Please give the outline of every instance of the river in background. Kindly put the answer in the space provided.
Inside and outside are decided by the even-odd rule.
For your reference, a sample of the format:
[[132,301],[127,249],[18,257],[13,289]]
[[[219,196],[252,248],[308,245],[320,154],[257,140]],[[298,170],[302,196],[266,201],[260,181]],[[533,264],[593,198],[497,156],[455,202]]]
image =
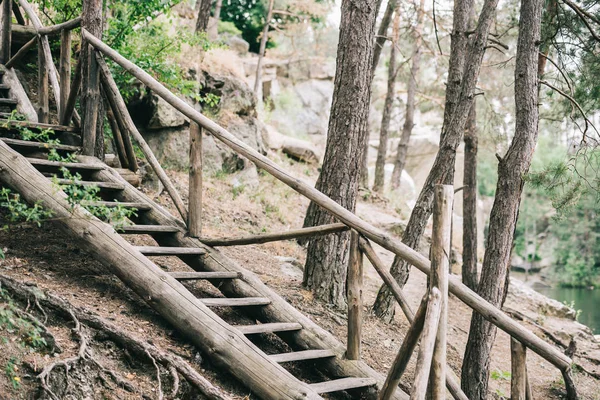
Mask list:
[[573,301],[575,310],[581,310],[578,321],[592,329],[595,334],[600,334],[600,289],[593,290],[581,288],[573,288],[554,287],[550,288],[536,288],[536,290],[546,296],[559,301],[564,302],[569,306]]

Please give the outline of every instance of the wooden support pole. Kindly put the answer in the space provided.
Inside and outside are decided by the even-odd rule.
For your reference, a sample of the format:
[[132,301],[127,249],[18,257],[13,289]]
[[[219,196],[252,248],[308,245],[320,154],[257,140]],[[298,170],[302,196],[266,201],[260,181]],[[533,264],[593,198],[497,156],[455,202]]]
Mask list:
[[115,118],[112,110],[109,104],[106,108],[107,112],[107,118],[114,138],[117,154],[120,164],[122,168],[129,168],[129,162],[128,164],[127,153],[123,141],[122,134]]
[[354,229],[351,233],[350,251],[347,278],[347,292],[348,314],[348,333],[346,358],[350,360],[360,360],[362,323],[363,321],[363,256],[359,246],[359,235]]
[[6,68],[11,68],[20,60],[27,54],[27,52],[37,44],[38,44],[38,37],[36,36],[30,40],[19,49],[15,55],[11,57],[9,61],[5,64]]
[[190,166],[189,167],[189,213],[188,228],[190,236],[196,238],[201,237],[202,225],[202,139],[202,128],[196,123],[192,121],[190,124],[189,135],[190,146],[189,153]]
[[18,24],[22,25],[26,25],[26,22],[22,14],[18,4],[16,1],[13,1],[13,4],[12,9]]
[[38,107],[37,111],[38,117],[38,122],[43,123],[49,123],[49,84],[48,69],[46,66],[46,60],[44,56],[43,48],[40,41],[38,45]]
[[[49,80],[53,91],[56,104],[60,104],[60,86],[58,82],[58,73],[52,59],[51,51],[48,39],[46,36],[39,36],[40,41],[39,46],[42,51],[39,58],[45,58],[45,67],[48,71]],[[37,33],[43,27],[37,15],[27,0],[17,0],[29,18]]]
[[10,60],[11,56],[11,36],[12,14],[12,0],[2,1],[1,28],[1,33],[0,31],[1,38],[0,59],[0,63],[4,64]]
[[427,392],[427,386],[430,374],[433,356],[440,318],[441,306],[441,294],[437,287],[431,287],[428,302],[421,339],[415,375],[412,387],[410,400],[425,400]]
[[400,379],[406,368],[418,341],[423,328],[427,306],[427,294],[423,299],[411,324],[405,336],[401,346],[394,361],[379,395],[379,400],[387,400],[391,399],[397,389]]
[[262,90],[259,91],[261,85],[262,77],[262,63],[265,55],[266,47],[268,39],[268,33],[272,16],[273,8],[274,4],[274,0],[269,0],[268,10],[263,31],[259,51],[259,57],[257,63],[257,67],[255,79],[254,89],[254,93],[257,97]]
[[380,259],[368,241],[361,237],[359,241],[360,247],[384,282],[391,291],[401,308],[409,323],[412,323],[414,319],[414,314],[409,305],[400,287],[389,271]]
[[69,96],[71,77],[71,55],[72,49],[71,31],[66,29],[61,31],[60,54],[60,61],[59,65],[60,77],[60,103],[58,107],[59,120],[63,120]]
[[260,244],[277,241],[291,240],[310,237],[316,237],[350,230],[346,225],[339,223],[335,223],[312,227],[295,229],[284,232],[272,233],[251,236],[238,238],[226,239],[228,238],[218,239],[205,238],[201,239],[203,243],[212,247],[237,246]]
[[452,185],[436,185],[434,191],[433,224],[431,249],[430,253],[431,263],[431,286],[439,289],[441,294],[440,317],[433,357],[430,384],[431,400],[446,400],[446,362],[448,303],[448,283],[450,259],[450,248],[454,191]]
[[[82,35],[100,51],[113,60],[151,89],[168,103],[201,126],[232,149],[247,158],[258,166],[296,191],[325,209],[345,224],[359,232],[369,239],[402,258],[426,274],[430,274],[431,269],[429,260],[419,253],[385,232],[366,222],[316,189],[312,185],[290,175],[278,165],[237,138],[228,131],[197,111],[191,106],[171,92],[154,78],[82,28]],[[461,283],[456,277],[449,277],[449,291],[474,310],[510,335],[516,338],[562,371],[570,370],[571,359],[554,347],[525,328]]]
[[170,196],[184,221],[187,221],[187,210],[184,203],[172,182],[170,180],[158,161],[147,143],[135,125],[127,109],[124,101],[113,78],[107,65],[99,54],[97,59],[105,93],[121,129],[124,141],[128,134],[134,137],[152,168]]
[[63,114],[60,120],[60,124],[68,126],[70,122],[74,115],[77,96],[79,93],[81,87],[82,77],[82,60],[81,55],[77,63],[74,76],[69,91],[69,95],[66,102]]
[[526,347],[512,337],[511,339],[511,400],[526,400],[527,396],[527,377],[526,354]]
[[[97,143],[102,131],[99,128],[98,120],[102,117],[99,114],[99,106],[101,102],[100,87],[100,74],[94,48],[93,48],[84,37],[81,51],[82,61],[82,91],[81,102],[82,108],[83,154],[93,156],[104,149],[96,149]],[[102,4],[102,0],[88,0],[83,2],[83,15],[82,26],[95,37],[101,38],[103,29]]]

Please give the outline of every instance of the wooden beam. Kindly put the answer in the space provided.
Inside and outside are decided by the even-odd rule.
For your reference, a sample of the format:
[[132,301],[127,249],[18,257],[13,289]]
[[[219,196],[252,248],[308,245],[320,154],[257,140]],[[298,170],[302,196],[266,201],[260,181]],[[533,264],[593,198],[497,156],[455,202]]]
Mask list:
[[11,40],[12,10],[12,0],[2,1],[1,30],[0,34],[1,38],[0,59],[0,64],[4,64],[10,60],[11,56]]
[[294,331],[298,331],[302,329],[302,325],[298,323],[266,323],[262,324],[240,326],[233,326],[245,335],[267,333],[285,332]]
[[[316,189],[312,185],[292,176],[286,172],[281,167],[240,140],[228,131],[196,110],[184,101],[176,96],[154,78],[82,28],[82,35],[100,51],[113,60],[151,89],[168,103],[201,126],[222,142],[301,194],[325,209],[345,224],[356,230],[376,243],[402,258],[426,274],[429,274],[431,269],[429,260],[391,235],[366,222]],[[489,321],[520,341],[539,355],[563,371],[570,371],[571,359],[554,347],[525,328],[461,283],[456,277],[449,277],[449,291]]]
[[77,96],[80,91],[82,79],[82,59],[81,54],[76,65],[75,74],[73,80],[70,87],[69,94],[62,117],[60,120],[60,124],[67,126],[69,125],[74,115],[75,111],[75,107]]
[[430,374],[433,355],[440,317],[441,307],[441,294],[437,287],[430,287],[429,296],[421,337],[420,345],[415,374],[411,391],[410,400],[425,400],[427,392],[427,386]]
[[6,68],[11,68],[27,54],[38,42],[38,37],[36,36],[30,40],[18,50],[16,54],[10,58],[6,64],[5,63]]
[[363,312],[363,299],[362,295],[363,285],[363,257],[359,247],[359,234],[355,231],[351,232],[350,252],[348,265],[347,282],[348,323],[347,334],[347,348],[346,357],[350,360],[360,360],[361,339]]
[[187,210],[178,192],[158,161],[147,143],[135,125],[127,109],[124,101],[112,76],[108,67],[100,55],[97,60],[106,96],[117,120],[125,141],[128,134],[134,137],[148,162],[170,196],[184,221],[187,221]]
[[46,27],[42,27],[37,30],[39,35],[51,35],[61,33],[65,31],[70,31],[81,26],[82,21],[82,17],[80,16],[65,22],[51,26]]
[[173,277],[179,281],[193,280],[210,279],[241,279],[242,277],[241,273],[221,272],[170,272],[169,274]]
[[406,334],[395,359],[389,371],[385,382],[380,392],[378,400],[387,400],[391,399],[396,391],[401,378],[406,368],[418,341],[423,328],[427,307],[427,294],[423,298],[415,316]]
[[450,260],[450,247],[454,190],[452,185],[436,185],[434,189],[434,196],[432,241],[430,253],[432,274],[430,285],[439,289],[441,295],[440,304],[440,315],[432,363],[430,384],[431,400],[446,400],[446,378],[447,358],[446,349],[447,345],[448,291],[448,283]]
[[[99,125],[98,121],[103,117],[99,115],[99,107],[102,100],[100,92],[100,73],[94,49],[84,37],[83,40],[81,53],[82,59],[82,88],[81,101],[83,117],[82,120],[83,146],[83,154],[93,156],[101,149],[96,149],[97,140],[102,131],[99,132]],[[83,14],[82,26],[95,37],[101,38],[103,30],[103,11],[102,0],[88,0],[83,2]]]
[[111,129],[115,144],[115,147],[120,164],[122,168],[129,168],[129,163],[127,158],[127,154],[123,140],[122,134],[109,103],[107,108],[106,106],[107,118],[108,122]]
[[48,74],[47,61],[44,55],[44,51],[41,45],[41,39],[37,39],[40,41],[38,45],[38,110],[37,108],[38,120],[41,123],[49,123],[49,78]]
[[59,120],[63,120],[69,96],[71,77],[71,65],[72,45],[71,32],[65,29],[61,31],[60,54],[59,70],[60,72],[60,102],[58,105],[58,110]]
[[13,1],[13,4],[12,9],[18,24],[22,25],[26,25],[26,22],[22,14],[18,4],[16,1]]
[[190,144],[189,151],[189,174],[188,195],[189,201],[188,228],[190,236],[197,238],[201,237],[202,227],[202,191],[203,187],[202,180],[202,129],[198,124],[192,121],[189,128],[189,140]]
[[526,353],[526,347],[516,340],[512,338],[511,339],[511,400],[527,400],[527,376]]
[[310,386],[298,380],[277,363],[271,360],[239,331],[225,322],[199,300],[179,282],[139,252],[109,225],[101,221],[80,207],[71,205],[64,192],[56,190],[52,183],[41,175],[19,154],[0,141],[0,181],[20,194],[24,200],[32,204],[38,203],[45,209],[52,211],[55,224],[69,233],[77,244],[106,267],[135,292],[151,307],[213,359],[215,364],[225,368],[251,389],[260,398],[271,400],[322,399]]
[[205,244],[212,247],[236,246],[256,244],[260,244],[277,241],[290,240],[302,238],[320,236],[340,232],[347,231],[349,228],[343,224],[338,223],[306,228],[301,228],[285,232],[257,235],[240,238],[225,239],[214,239],[202,238],[201,241]]

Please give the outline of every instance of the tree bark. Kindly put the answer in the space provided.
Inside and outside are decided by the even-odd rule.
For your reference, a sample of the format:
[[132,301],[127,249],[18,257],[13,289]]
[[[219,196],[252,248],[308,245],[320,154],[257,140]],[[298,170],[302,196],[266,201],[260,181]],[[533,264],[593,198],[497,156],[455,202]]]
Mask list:
[[[359,2],[343,0],[336,74],[326,150],[322,170],[315,187],[348,210],[354,211],[363,156],[368,138],[368,120],[371,92],[371,70],[374,41],[376,0],[367,0]],[[333,304],[337,307],[344,308],[346,303],[345,296],[349,242],[349,234],[345,232],[315,239],[309,242],[303,282],[319,298]],[[333,223],[334,218],[312,201],[308,209],[304,223],[305,227]]]
[[210,12],[212,3],[212,0],[199,0],[198,15],[197,13],[196,27],[195,29],[196,33],[201,32],[205,32],[207,29],[210,16]]
[[[100,92],[99,71],[94,49],[84,41],[81,52],[83,61],[82,66],[82,83],[81,104],[83,112],[82,125],[84,137],[83,146],[85,155],[94,155],[103,161],[104,157],[104,148],[103,125],[104,120],[103,103]],[[90,0],[83,2],[83,14],[82,26],[95,37],[102,38],[103,29],[102,0]]]
[[[455,1],[454,12],[454,20],[443,127],[441,133],[439,150],[433,165],[415,205],[403,236],[403,242],[414,249],[419,242],[432,211],[434,184],[453,184],[456,153],[456,149],[462,140],[468,115],[473,102],[474,92],[485,50],[489,31],[499,0],[486,0],[483,5],[478,24],[467,52],[468,39],[466,34],[468,26],[470,10],[473,6],[473,1]],[[386,287],[381,287],[373,311],[386,321],[392,321],[394,314],[393,297]],[[410,269],[407,263],[396,256],[391,271],[402,287],[408,278]]]
[[422,34],[422,30],[424,15],[424,0],[421,0],[417,14],[417,23],[413,32],[414,38],[414,45],[411,68],[407,91],[407,99],[405,117],[400,143],[399,142],[391,180],[391,186],[392,190],[398,189],[400,185],[402,172],[405,166],[408,149],[408,145],[414,124],[415,98],[417,86],[417,78],[420,68]]
[[392,38],[390,55],[390,59],[388,67],[388,77],[386,98],[385,99],[380,132],[380,138],[375,169],[375,177],[373,191],[380,192],[384,191],[385,181],[385,164],[388,146],[388,137],[395,92],[398,70],[396,66],[397,58],[397,51],[396,46],[398,46],[400,22],[400,11],[399,6],[396,6],[394,17]]
[[[501,308],[505,298],[510,257],[518,215],[525,175],[529,169],[537,140],[539,115],[538,110],[538,58],[543,0],[522,1],[521,7],[515,73],[515,93],[516,115],[515,134],[507,153],[499,162],[496,195],[490,218],[489,231],[481,278],[479,285],[479,295],[494,305]],[[496,327],[483,319],[479,314],[473,313],[463,364],[462,377],[462,386],[465,393],[472,400],[487,399],[490,355],[497,331]]]
[[465,145],[464,156],[463,201],[463,252],[462,279],[464,284],[476,292],[478,283],[477,258],[477,163],[478,140],[476,121],[476,101],[474,101],[470,111],[464,138]]

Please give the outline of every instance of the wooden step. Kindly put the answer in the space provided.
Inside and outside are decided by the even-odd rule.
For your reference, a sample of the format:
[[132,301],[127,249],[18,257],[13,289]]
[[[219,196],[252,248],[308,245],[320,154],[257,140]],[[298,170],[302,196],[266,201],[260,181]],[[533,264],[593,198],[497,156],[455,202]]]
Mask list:
[[126,234],[143,234],[166,233],[177,233],[181,231],[178,227],[165,225],[131,225],[129,226],[125,226],[120,229],[119,233]]
[[335,353],[330,350],[305,350],[307,351],[302,351],[270,355],[269,358],[274,361],[278,363],[301,361],[319,359],[326,358],[335,357]]
[[40,123],[34,122],[26,121],[8,120],[11,114],[7,113],[0,113],[0,117],[4,117],[0,121],[0,127],[4,128],[5,124],[9,123],[8,124],[8,128],[18,126],[28,127],[28,128],[41,130],[46,129],[50,129],[56,132],[66,132],[79,133],[79,130],[77,128],[68,126],[61,125]]
[[293,331],[297,331],[302,329],[302,325],[298,323],[268,323],[252,325],[243,325],[233,326],[245,335],[267,333],[271,333]]
[[124,190],[125,186],[119,183],[107,182],[83,181],[76,181],[68,179],[58,178],[57,180],[59,184],[64,185],[73,185],[75,184],[83,186],[96,186],[101,189],[105,190],[118,191]]
[[16,107],[17,104],[17,100],[8,98],[0,98],[0,106],[8,106],[12,108]]
[[143,254],[149,256],[170,256],[193,255],[202,255],[206,253],[205,249],[200,248],[190,247],[171,247],[149,246],[138,246],[137,249]]
[[45,150],[48,149],[54,149],[64,151],[73,152],[77,152],[81,150],[81,147],[77,146],[64,145],[58,144],[51,144],[39,142],[28,141],[16,139],[4,138],[0,138],[5,143],[12,147],[23,148],[29,148]]
[[171,272],[168,274],[180,281],[194,280],[209,279],[241,279],[243,274],[235,272]]
[[36,167],[41,168],[51,168],[55,169],[64,168],[75,170],[86,171],[100,171],[105,169],[105,165],[98,163],[90,163],[68,162],[51,161],[42,159],[34,158],[26,158],[30,163]]
[[310,384],[311,389],[319,394],[328,393],[353,389],[372,386],[376,384],[376,380],[371,378],[343,378],[329,381],[312,384]]
[[199,299],[203,304],[207,306],[218,307],[229,307],[252,306],[262,306],[271,304],[271,300],[267,298],[257,297],[246,297],[244,298],[209,298]]
[[149,204],[140,202],[122,202],[100,201],[94,202],[82,202],[81,205],[86,206],[93,206],[114,208],[120,206],[127,208],[134,208],[140,211],[146,211],[151,210],[152,207]]

